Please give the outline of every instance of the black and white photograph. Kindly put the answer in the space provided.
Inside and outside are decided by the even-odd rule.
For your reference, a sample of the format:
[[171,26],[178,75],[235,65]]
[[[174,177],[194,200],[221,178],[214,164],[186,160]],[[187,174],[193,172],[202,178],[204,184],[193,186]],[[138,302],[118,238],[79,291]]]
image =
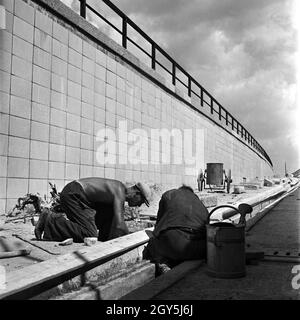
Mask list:
[[200,316],[199,301],[300,300],[300,107],[299,0],[0,0],[0,300],[27,300],[60,301],[98,300],[99,315],[109,318],[195,318]]

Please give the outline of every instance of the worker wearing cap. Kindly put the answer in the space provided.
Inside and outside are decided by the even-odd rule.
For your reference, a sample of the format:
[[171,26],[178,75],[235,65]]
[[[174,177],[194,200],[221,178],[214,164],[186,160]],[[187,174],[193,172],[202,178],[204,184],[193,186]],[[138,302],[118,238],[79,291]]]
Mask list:
[[156,276],[164,273],[181,262],[188,260],[206,258],[206,225],[209,215],[208,211],[196,194],[192,191],[194,190],[186,185],[179,188],[166,191],[162,196],[159,205],[156,224],[153,231],[153,235],[149,240],[148,244],[143,253],[143,257],[156,264]]
[[60,201],[63,212],[65,212],[67,219],[62,215],[44,212],[40,217],[35,229],[35,234],[38,240],[42,238],[42,232],[44,240],[61,241],[69,238],[73,238],[74,242],[83,242],[85,237],[98,237],[98,240],[105,241],[125,235],[129,233],[128,229],[124,221],[124,205],[126,201],[130,207],[141,206],[144,202],[148,207],[151,196],[151,190],[146,184],[138,183],[130,187],[126,187],[122,182],[115,180],[96,177],[89,177],[72,181],[64,187],[60,195]]

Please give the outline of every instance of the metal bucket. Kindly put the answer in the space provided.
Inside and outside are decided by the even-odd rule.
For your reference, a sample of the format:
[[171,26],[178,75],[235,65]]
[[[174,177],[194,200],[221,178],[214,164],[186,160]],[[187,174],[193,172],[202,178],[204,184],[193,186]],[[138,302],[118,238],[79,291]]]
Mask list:
[[207,271],[208,275],[219,278],[237,278],[246,276],[245,256],[245,226],[239,226],[229,223],[220,222],[218,223],[210,224],[206,225],[207,235]]
[[223,163],[207,163],[207,182],[205,182],[209,185],[216,185],[218,186],[223,185]]

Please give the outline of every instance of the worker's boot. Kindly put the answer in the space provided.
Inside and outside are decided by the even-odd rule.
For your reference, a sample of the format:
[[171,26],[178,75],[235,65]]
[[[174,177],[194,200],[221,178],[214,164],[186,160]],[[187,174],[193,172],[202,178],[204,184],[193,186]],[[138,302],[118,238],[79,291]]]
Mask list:
[[40,240],[41,240],[43,231],[44,231],[45,224],[48,218],[49,212],[48,210],[45,210],[41,212],[40,215],[38,222],[36,224],[34,232],[37,239]]

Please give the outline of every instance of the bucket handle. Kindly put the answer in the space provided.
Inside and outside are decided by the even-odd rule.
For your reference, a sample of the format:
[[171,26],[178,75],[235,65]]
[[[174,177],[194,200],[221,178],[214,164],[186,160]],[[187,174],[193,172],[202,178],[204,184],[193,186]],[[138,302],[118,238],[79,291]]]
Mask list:
[[233,209],[238,213],[241,215],[238,225],[245,225],[246,223],[245,216],[253,211],[253,210],[252,206],[246,203],[243,203],[239,205],[238,208],[234,207],[235,206],[224,204],[226,205],[221,205],[213,209],[209,214],[207,218],[208,223],[209,223],[211,215],[217,210],[221,208],[227,207]]

